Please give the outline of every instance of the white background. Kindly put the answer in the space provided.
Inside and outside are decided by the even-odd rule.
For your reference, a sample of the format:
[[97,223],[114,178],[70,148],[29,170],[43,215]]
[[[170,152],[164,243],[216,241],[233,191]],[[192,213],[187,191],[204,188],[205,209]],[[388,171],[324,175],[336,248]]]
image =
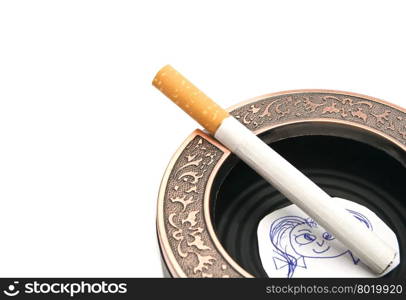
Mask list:
[[156,199],[161,177],[172,155],[187,135],[197,127],[194,122],[151,86],[153,75],[165,64],[170,63],[225,107],[255,96],[288,89],[313,88],[336,89],[362,93],[406,106],[405,84],[406,56],[405,32],[406,24],[404,1],[149,1],[4,1],[0,4],[0,276],[113,276],[162,277],[155,230]]

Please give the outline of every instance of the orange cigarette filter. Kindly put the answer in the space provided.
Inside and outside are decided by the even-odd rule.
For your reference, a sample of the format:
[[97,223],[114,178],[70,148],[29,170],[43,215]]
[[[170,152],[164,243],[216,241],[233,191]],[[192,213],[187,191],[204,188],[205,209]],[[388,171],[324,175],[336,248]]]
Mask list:
[[157,88],[182,109],[212,134],[214,134],[224,119],[228,117],[230,114],[218,105],[201,91],[182,75],[169,65],[165,65],[157,74],[153,80],[153,85]]

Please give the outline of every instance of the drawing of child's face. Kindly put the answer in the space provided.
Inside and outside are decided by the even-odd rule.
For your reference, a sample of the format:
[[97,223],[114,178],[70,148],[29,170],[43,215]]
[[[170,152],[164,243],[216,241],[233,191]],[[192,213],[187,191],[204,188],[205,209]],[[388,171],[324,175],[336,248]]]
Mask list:
[[302,256],[306,257],[329,258],[336,257],[342,255],[348,251],[342,243],[335,239],[335,237],[331,234],[327,232],[317,225],[311,226],[308,224],[301,224],[293,228],[290,233],[290,239],[292,247],[296,253]]

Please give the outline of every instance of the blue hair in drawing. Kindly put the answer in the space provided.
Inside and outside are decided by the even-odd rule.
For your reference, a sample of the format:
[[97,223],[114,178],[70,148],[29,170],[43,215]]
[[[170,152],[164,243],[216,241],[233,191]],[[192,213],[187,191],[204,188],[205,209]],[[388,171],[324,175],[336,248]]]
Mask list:
[[[348,254],[351,258],[354,264],[358,264],[359,259],[354,256],[352,252],[348,249],[331,234],[323,230],[313,219],[296,216],[285,216],[274,221],[271,226],[269,236],[272,243],[275,249],[273,259],[276,269],[287,268],[287,277],[292,278],[297,267],[306,268],[306,259],[333,259]],[[369,229],[373,230],[372,225],[367,217],[358,212],[348,209],[346,210]]]

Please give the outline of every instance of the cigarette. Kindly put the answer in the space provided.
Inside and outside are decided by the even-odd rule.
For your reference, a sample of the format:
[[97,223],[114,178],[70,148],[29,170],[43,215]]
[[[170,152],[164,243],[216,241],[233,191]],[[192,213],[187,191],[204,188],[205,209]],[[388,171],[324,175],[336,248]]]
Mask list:
[[366,265],[376,274],[383,274],[391,265],[398,254],[396,250],[391,247],[375,233],[367,229],[332,198],[318,186],[232,116],[201,91],[183,76],[168,64],[158,72],[153,81],[153,85],[204,127],[208,131],[222,144],[247,164],[307,214],[344,244]]

